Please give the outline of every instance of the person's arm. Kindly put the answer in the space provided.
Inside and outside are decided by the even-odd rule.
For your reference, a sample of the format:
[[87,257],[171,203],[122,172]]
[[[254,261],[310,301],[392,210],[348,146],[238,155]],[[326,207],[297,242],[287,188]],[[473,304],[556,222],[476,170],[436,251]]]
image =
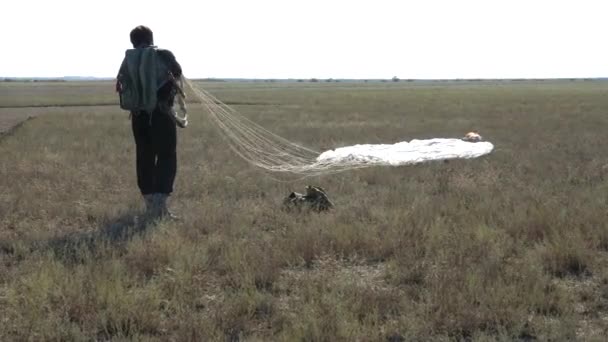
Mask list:
[[181,78],[182,74],[182,70],[181,66],[177,61],[174,55],[171,51],[167,50],[159,50],[159,52],[162,56],[162,57],[165,61],[169,70],[176,79],[177,79]]
[[126,59],[123,59],[118,73],[116,77],[116,92],[121,92],[122,90],[122,86],[120,82],[122,76],[126,74]]

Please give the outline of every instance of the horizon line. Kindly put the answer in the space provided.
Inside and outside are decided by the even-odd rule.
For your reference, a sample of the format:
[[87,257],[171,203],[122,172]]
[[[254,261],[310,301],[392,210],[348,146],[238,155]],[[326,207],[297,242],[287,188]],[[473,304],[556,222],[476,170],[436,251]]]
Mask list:
[[[507,81],[512,80],[593,80],[608,79],[606,76],[588,77],[518,77],[498,78],[486,77],[456,78],[401,78],[394,76],[390,78],[327,78],[311,77],[307,78],[297,77],[280,78],[250,77],[193,77],[188,79],[195,80],[251,80],[274,81],[365,81],[453,81],[492,81],[503,80]],[[68,81],[73,80],[113,80],[117,77],[95,76],[0,76],[0,80],[64,80]]]

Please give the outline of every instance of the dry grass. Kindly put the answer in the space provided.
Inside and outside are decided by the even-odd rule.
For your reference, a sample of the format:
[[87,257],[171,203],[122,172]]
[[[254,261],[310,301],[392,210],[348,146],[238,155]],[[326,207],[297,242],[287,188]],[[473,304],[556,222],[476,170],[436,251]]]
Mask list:
[[[206,88],[262,125],[294,141],[320,150],[355,143],[391,142],[430,137],[456,137],[475,129],[496,145],[495,153],[481,159],[395,168],[378,167],[290,183],[277,182],[245,164],[228,150],[209,121],[199,112],[192,113],[192,127],[180,132],[178,176],[173,204],[183,218],[182,222],[133,222],[142,209],[135,183],[133,140],[126,114],[112,106],[31,109],[49,114],[29,121],[0,143],[0,340],[303,340],[307,341],[512,340],[602,340],[608,333],[608,150],[604,147],[608,84],[601,82],[527,82],[519,83],[402,84],[208,84]],[[110,83],[91,83],[74,89],[71,84],[57,84],[31,89],[19,84],[10,92],[39,95],[18,100],[2,97],[3,105],[77,103],[113,102]],[[278,210],[283,196],[309,183],[324,187],[338,208],[329,214],[289,214]]]

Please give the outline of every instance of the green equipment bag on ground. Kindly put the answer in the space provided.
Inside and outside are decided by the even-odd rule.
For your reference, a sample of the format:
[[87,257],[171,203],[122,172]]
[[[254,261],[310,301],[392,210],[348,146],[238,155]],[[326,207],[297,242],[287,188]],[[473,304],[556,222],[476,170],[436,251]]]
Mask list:
[[123,110],[152,112],[156,106],[157,102],[157,90],[169,81],[169,70],[165,62],[159,56],[155,46],[141,48],[127,49],[117,79],[117,90],[119,94],[120,106]]

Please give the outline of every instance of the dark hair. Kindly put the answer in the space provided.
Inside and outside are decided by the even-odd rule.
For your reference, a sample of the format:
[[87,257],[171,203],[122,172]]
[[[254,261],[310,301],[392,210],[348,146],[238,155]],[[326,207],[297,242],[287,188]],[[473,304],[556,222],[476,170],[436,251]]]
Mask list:
[[145,26],[141,25],[134,28],[130,33],[130,40],[133,45],[133,47],[137,47],[141,45],[153,45],[153,33],[151,29]]

